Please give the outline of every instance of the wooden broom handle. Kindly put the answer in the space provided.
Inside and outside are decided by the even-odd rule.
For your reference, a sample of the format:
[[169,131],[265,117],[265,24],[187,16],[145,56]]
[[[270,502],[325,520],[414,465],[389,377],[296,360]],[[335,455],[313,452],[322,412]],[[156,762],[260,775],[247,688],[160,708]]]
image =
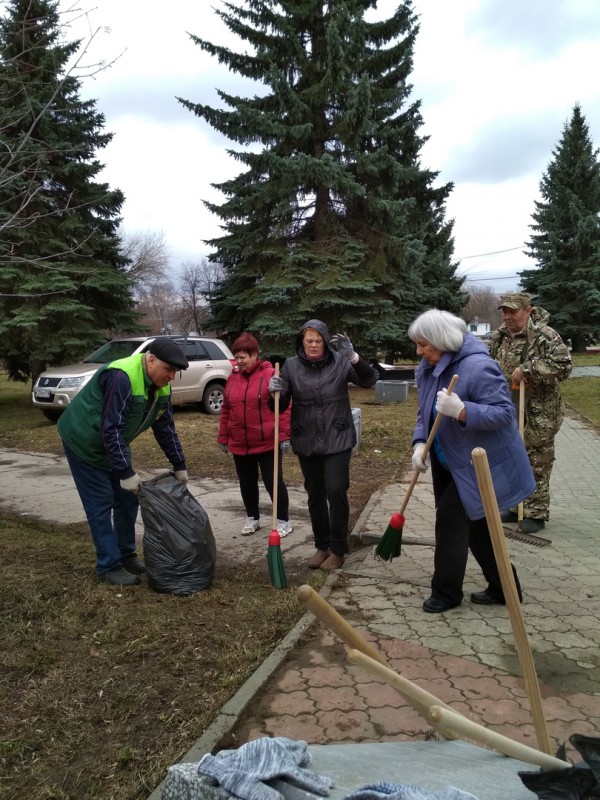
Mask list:
[[[273,505],[272,520],[272,530],[277,530],[277,514],[278,492],[278,478],[279,456],[279,411],[280,391],[274,392],[274,443],[273,466],[273,494],[272,501]],[[275,370],[274,374],[279,377],[280,366],[278,362],[275,365]]]
[[486,452],[483,448],[479,447],[472,450],[472,458],[497,565],[502,588],[515,640],[515,644],[522,671],[539,748],[543,753],[552,754],[552,749],[543,711],[540,689],[520,603],[506,543]]
[[[432,445],[443,416],[440,412],[437,412],[435,419],[425,445],[423,452],[423,460],[425,459]],[[420,472],[415,470],[399,511],[400,516],[404,514],[413,490],[420,476]],[[457,382],[459,378],[458,374],[454,374],[451,380],[447,390],[448,395],[452,394]]]

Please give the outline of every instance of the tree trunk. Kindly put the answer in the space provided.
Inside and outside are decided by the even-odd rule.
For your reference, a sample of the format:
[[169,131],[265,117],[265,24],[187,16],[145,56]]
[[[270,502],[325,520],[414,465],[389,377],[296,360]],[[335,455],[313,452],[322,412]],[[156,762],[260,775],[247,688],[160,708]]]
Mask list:
[[585,353],[587,349],[587,341],[585,335],[581,334],[575,334],[572,338],[572,352],[579,353]]
[[39,376],[46,368],[46,362],[39,360],[31,360],[30,365],[32,380],[32,389]]

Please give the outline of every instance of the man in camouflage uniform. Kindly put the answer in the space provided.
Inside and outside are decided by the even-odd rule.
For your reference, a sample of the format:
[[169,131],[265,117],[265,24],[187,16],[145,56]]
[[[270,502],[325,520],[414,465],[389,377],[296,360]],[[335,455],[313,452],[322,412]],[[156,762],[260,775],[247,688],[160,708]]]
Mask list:
[[[572,368],[571,358],[567,347],[557,332],[547,325],[549,314],[544,309],[531,306],[532,295],[525,293],[510,293],[502,296],[499,308],[502,312],[503,322],[491,339],[490,354],[499,364],[513,392],[513,399],[518,410],[520,381],[525,382],[525,417],[524,440],[536,481],[536,490],[523,504],[523,532],[534,534],[543,528],[549,517],[549,480],[555,456],[554,438],[560,427],[564,416],[564,408],[559,384],[570,375]],[[513,509],[502,513],[502,522],[517,522],[517,514]]]

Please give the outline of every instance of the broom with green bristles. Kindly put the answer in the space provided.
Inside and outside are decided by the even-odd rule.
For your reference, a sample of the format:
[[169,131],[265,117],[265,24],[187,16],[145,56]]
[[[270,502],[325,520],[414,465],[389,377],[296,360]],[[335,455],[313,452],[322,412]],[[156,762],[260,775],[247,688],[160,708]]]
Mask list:
[[[278,390],[274,395],[274,415],[275,419],[274,430],[273,488],[273,506],[272,529],[268,541],[267,560],[271,582],[275,588],[287,588],[287,581],[281,549],[281,538],[277,529],[278,474],[279,458],[279,404],[280,394]],[[279,363],[275,363],[275,375],[279,376]]]
[[[420,472],[415,470],[400,509],[397,513],[393,514],[383,535],[376,548],[375,555],[383,560],[391,561],[401,554],[402,537],[405,520],[404,513],[414,488],[420,476]],[[443,415],[439,411],[436,416],[422,454],[423,462],[427,456],[432,445]],[[452,394],[459,377],[456,373],[452,379],[447,390],[448,395]]]

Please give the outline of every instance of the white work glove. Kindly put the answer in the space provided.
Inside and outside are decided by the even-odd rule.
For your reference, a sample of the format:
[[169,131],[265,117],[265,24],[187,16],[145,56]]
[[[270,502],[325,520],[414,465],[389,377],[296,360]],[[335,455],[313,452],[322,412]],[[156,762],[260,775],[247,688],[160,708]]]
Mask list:
[[450,417],[457,419],[465,406],[463,402],[457,394],[452,394],[448,395],[446,388],[437,393],[436,406],[438,412]]
[[186,485],[189,479],[187,470],[175,470],[174,475],[176,479],[180,482]]
[[219,444],[219,446],[220,449],[223,454],[227,454],[229,452],[228,447],[228,445],[224,443]]
[[280,443],[280,444],[282,455],[284,455],[290,452],[291,447],[290,442],[289,440],[285,440]]
[[280,376],[274,374],[269,381],[268,387],[272,396],[277,392],[281,392],[283,388],[283,382]]
[[120,480],[120,484],[121,488],[134,494],[134,495],[138,495],[140,486],[143,481],[142,480],[141,476],[136,473],[134,475],[128,478]]
[[329,342],[330,346],[331,346],[352,363],[356,363],[358,356],[353,347],[352,343],[346,334],[336,333],[338,334],[333,335]]
[[418,442],[413,446],[412,467],[414,471],[422,472],[426,472],[430,465],[430,459],[428,453],[424,459],[423,455],[425,448],[425,442]]

